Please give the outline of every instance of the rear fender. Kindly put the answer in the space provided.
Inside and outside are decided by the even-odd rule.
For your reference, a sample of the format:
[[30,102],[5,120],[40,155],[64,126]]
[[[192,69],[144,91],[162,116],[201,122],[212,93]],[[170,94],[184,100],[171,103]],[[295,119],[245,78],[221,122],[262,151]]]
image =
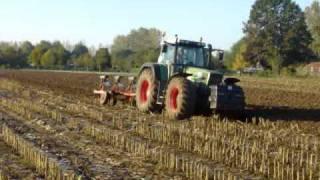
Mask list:
[[151,69],[154,76],[159,81],[167,81],[168,79],[167,67],[164,66],[159,64],[153,63],[145,63],[147,64],[143,64],[138,74],[138,78],[139,77],[143,70],[148,68]]

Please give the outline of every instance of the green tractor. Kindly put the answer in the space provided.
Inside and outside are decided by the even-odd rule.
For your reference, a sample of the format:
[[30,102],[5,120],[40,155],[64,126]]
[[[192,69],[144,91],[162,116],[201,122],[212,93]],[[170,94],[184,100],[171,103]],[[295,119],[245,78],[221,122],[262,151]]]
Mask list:
[[[242,88],[236,84],[240,80],[233,78],[227,78],[223,80],[223,74],[213,68],[213,53],[215,52],[219,60],[223,60],[223,51],[218,49],[212,49],[213,46],[200,42],[181,40],[176,37],[173,41],[162,40],[161,45],[161,51],[157,63],[147,63],[143,65],[137,75],[115,75],[112,81],[109,74],[101,77],[101,90],[94,92],[100,95],[100,104],[110,103],[114,105],[117,98],[121,97],[135,103],[138,109],[143,112],[156,112],[164,108],[170,119],[183,119],[188,118],[195,113],[200,113],[214,110],[219,112],[242,113],[245,107],[245,98]],[[121,80],[125,76],[129,76],[126,81]]]

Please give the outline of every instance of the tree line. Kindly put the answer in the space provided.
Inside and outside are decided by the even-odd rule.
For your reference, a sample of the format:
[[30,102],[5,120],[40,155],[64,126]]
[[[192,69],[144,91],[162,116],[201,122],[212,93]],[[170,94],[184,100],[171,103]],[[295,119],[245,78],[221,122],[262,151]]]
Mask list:
[[146,62],[156,62],[160,50],[159,48],[161,37],[161,31],[154,28],[149,29],[141,28],[132,30],[128,35],[120,35],[115,38],[111,47],[112,53],[110,51],[108,47],[99,47],[97,50],[88,48],[84,43],[80,42],[74,45],[64,44],[59,41],[51,42],[43,40],[36,44],[32,44],[30,41],[20,42],[0,42],[0,67],[5,68],[20,68],[67,69],[90,70],[105,71],[109,70],[116,71],[129,71],[140,66]]
[[70,49],[67,48],[68,44],[64,45],[59,41],[51,42],[42,40],[37,44],[33,45],[31,42],[27,41],[19,43],[15,42],[0,42],[0,67],[5,68],[34,68],[57,69],[75,69],[98,70],[105,70],[111,67],[111,56],[108,48],[102,47],[93,52],[90,52],[87,46],[80,42],[76,44]]
[[320,56],[320,9],[319,2],[315,1],[303,11],[293,0],[256,0],[251,10],[249,20],[244,24],[243,31],[245,35],[237,42],[232,46],[231,50],[226,53],[226,66],[230,69],[237,70],[241,70],[247,67],[255,67],[257,66],[272,70],[272,72],[279,74],[283,70],[295,70],[295,68],[307,63],[318,60]]

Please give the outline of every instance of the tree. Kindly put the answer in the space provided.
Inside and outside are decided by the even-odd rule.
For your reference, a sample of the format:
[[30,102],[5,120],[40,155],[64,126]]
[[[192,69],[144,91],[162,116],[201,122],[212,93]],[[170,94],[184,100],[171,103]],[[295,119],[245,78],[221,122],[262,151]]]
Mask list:
[[307,29],[305,21],[304,14],[298,5],[290,0],[257,0],[252,7],[249,19],[244,28],[244,32],[246,33],[247,49],[243,56],[253,64],[258,62],[264,66],[271,66],[271,62],[275,64],[274,60],[276,60],[279,68],[293,64],[295,64],[307,61],[311,57],[312,53],[309,48],[309,46],[312,40],[311,35]]
[[54,51],[51,49],[49,49],[49,50],[45,52],[41,58],[41,65],[46,68],[53,68],[56,64],[56,57]]
[[40,42],[37,46],[44,50],[47,50],[51,48],[52,46],[52,44],[48,41],[43,40],[41,41]]
[[142,64],[146,63],[147,62],[156,62],[158,58],[159,54],[159,50],[158,49],[150,48],[148,49],[139,51],[135,53],[131,56],[129,57],[132,59],[131,64],[132,67],[135,68],[140,68]]
[[30,41],[24,41],[24,43],[23,41],[19,47],[20,51],[24,54],[26,55],[30,54],[34,47]]
[[46,41],[41,41],[40,43],[35,46],[35,48],[34,48],[29,56],[29,64],[30,62],[33,66],[37,67],[40,67],[41,65],[41,59],[42,57],[46,52],[48,50],[52,47],[50,42]]
[[52,48],[51,48],[56,58],[56,64],[61,67],[61,66],[65,66],[67,62],[67,61],[70,57],[70,52],[66,50],[62,44],[58,41],[57,41],[52,44]]
[[[240,40],[233,44],[230,51],[227,51],[225,52],[224,65],[227,66],[228,69],[234,69],[234,61],[236,60],[236,56],[240,57],[239,56],[239,54],[244,54],[247,48],[246,47],[246,40],[245,38],[241,38]],[[244,48],[243,48],[245,45],[245,50],[243,51]],[[240,52],[241,50],[241,46],[242,48],[242,52]],[[247,64],[249,65],[249,63],[247,60]],[[243,58],[244,60],[244,57]]]
[[68,63],[68,64],[72,64],[77,65],[80,63],[78,61],[82,55],[89,53],[89,51],[87,47],[81,42],[80,42],[76,44],[73,49],[71,53],[71,58]]
[[80,56],[85,54],[89,52],[88,48],[81,42],[80,42],[78,43],[77,43],[72,51],[71,56],[73,57],[71,58],[76,58],[80,57]]
[[148,29],[144,28],[140,28],[136,30],[135,29],[131,31],[128,35],[121,35],[116,37],[111,48],[112,56],[112,67],[118,67],[123,70],[127,70],[128,66],[140,67],[143,63],[156,61],[159,54],[160,48],[161,32],[154,28]]
[[42,64],[40,63],[41,61],[41,57],[43,52],[42,51],[39,47],[35,47],[32,51],[29,57],[29,63],[33,66],[38,67]]
[[237,70],[241,70],[249,65],[249,63],[245,60],[244,53],[247,49],[247,47],[246,43],[242,42],[241,44],[240,42],[239,49],[235,54],[234,60],[232,64],[232,69]]
[[117,71],[130,71],[130,70],[132,67],[132,59],[130,59],[134,53],[133,51],[129,50],[121,50],[123,51],[116,52],[112,52],[111,55],[111,60],[112,68]]
[[311,45],[311,47],[315,54],[319,57],[320,55],[320,5],[319,1],[314,1],[311,5],[305,9],[306,22],[308,26],[308,28],[312,35],[313,41]]
[[24,41],[24,43],[23,41],[19,47],[19,51],[21,55],[21,64],[24,66],[26,66],[28,61],[28,58],[34,48],[35,47],[31,44],[32,43],[28,41]]
[[110,68],[111,66],[111,56],[110,56],[108,48],[99,48],[96,53],[95,58],[95,60],[98,70],[101,71],[107,68]]
[[94,59],[89,53],[86,53],[81,55],[76,59],[75,63],[80,67],[84,67],[87,71],[90,70],[94,70],[96,65]]
[[20,67],[20,55],[15,44],[3,42],[1,43],[0,44],[0,65],[7,67],[12,68]]

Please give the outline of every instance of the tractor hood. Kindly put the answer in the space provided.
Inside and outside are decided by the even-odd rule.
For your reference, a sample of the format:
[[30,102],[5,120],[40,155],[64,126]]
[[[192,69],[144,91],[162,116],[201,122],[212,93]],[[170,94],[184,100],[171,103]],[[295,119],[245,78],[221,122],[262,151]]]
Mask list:
[[222,82],[223,75],[224,74],[218,71],[215,71],[202,68],[192,67],[186,67],[185,70],[186,73],[191,75],[187,78],[193,82],[199,83],[203,83],[206,85],[218,84]]

